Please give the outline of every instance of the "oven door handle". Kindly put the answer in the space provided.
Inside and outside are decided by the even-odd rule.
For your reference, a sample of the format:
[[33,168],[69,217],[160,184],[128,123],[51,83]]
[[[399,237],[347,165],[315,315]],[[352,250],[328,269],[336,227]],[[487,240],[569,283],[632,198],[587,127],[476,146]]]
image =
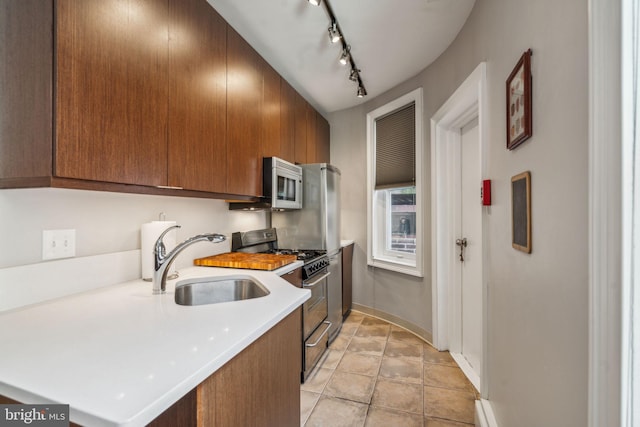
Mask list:
[[318,338],[315,343],[311,344],[305,344],[306,347],[314,347],[318,345],[322,339],[328,332],[332,325],[333,324],[329,321],[325,321],[322,323],[327,325],[327,326],[325,330]]
[[330,274],[330,272],[328,272],[313,282],[311,283],[303,283],[303,288],[311,288],[315,286],[321,281],[328,277]]

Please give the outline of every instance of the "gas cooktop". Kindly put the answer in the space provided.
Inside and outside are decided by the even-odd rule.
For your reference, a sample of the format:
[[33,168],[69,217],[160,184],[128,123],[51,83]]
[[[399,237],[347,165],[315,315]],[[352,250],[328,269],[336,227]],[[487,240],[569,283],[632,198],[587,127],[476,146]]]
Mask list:
[[270,250],[265,252],[265,253],[277,255],[296,255],[297,259],[306,262],[322,256],[326,254],[326,251],[316,250],[305,250],[283,249],[270,249]]
[[285,255],[295,255],[297,259],[304,262],[303,271],[303,280],[308,279],[317,274],[322,273],[329,264],[329,260],[326,254],[326,250],[308,249],[284,249],[278,248],[277,241],[277,234],[275,228],[268,229],[256,230],[245,232],[236,232],[232,234],[232,251],[268,254]]

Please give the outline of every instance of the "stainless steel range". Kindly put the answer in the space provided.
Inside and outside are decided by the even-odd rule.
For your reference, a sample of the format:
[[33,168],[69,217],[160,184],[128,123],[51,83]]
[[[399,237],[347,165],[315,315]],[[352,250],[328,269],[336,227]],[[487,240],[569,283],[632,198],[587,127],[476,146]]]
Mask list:
[[232,251],[254,253],[264,253],[288,255],[292,254],[305,263],[302,267],[302,282],[294,285],[311,290],[311,298],[302,305],[302,336],[300,337],[302,345],[302,366],[301,381],[305,381],[327,348],[331,323],[327,320],[328,312],[328,302],[327,293],[330,261],[325,250],[316,250],[284,249],[278,248],[277,233],[275,228],[243,232],[232,233]]
[[334,166],[324,163],[301,165],[303,173],[304,195],[302,209],[280,212],[272,212],[272,226],[278,229],[279,246],[297,249],[314,249],[326,251],[330,262],[329,271],[331,275],[328,279],[328,319],[331,323],[329,335],[329,342],[333,341],[338,335],[342,325],[342,284],[340,230],[340,171]]

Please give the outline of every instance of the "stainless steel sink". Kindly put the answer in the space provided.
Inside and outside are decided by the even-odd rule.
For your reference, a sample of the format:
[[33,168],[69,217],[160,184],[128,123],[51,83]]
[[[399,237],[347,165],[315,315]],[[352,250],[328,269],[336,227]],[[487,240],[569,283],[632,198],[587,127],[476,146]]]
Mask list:
[[175,302],[180,305],[186,305],[191,306],[243,300],[262,297],[270,293],[266,287],[249,276],[242,276],[207,277],[182,280],[176,283],[175,292]]

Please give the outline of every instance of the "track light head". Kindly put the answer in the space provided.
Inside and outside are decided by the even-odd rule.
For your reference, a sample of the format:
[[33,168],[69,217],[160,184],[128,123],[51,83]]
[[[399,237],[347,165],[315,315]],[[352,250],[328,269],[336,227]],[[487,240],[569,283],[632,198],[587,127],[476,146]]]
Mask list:
[[342,37],[340,33],[337,28],[337,24],[334,20],[331,25],[328,29],[329,37],[331,42],[333,43],[337,43]]
[[343,48],[341,56],[339,60],[340,64],[342,65],[346,65],[349,63],[350,57],[349,50],[350,52],[350,46],[346,46],[348,47]]
[[[330,25],[328,28],[328,33],[331,43],[336,43],[341,42],[342,50],[339,61],[341,65],[345,65],[349,64],[351,69],[348,77],[350,81],[357,83],[357,97],[362,98],[367,96],[367,92],[362,82],[360,75],[361,70],[357,68],[354,60],[350,53],[351,46],[347,44],[345,39],[338,26],[337,20],[333,13],[331,6],[329,4],[329,0],[325,0],[325,8],[330,20]],[[322,0],[306,0],[311,4],[317,6],[321,4]]]

